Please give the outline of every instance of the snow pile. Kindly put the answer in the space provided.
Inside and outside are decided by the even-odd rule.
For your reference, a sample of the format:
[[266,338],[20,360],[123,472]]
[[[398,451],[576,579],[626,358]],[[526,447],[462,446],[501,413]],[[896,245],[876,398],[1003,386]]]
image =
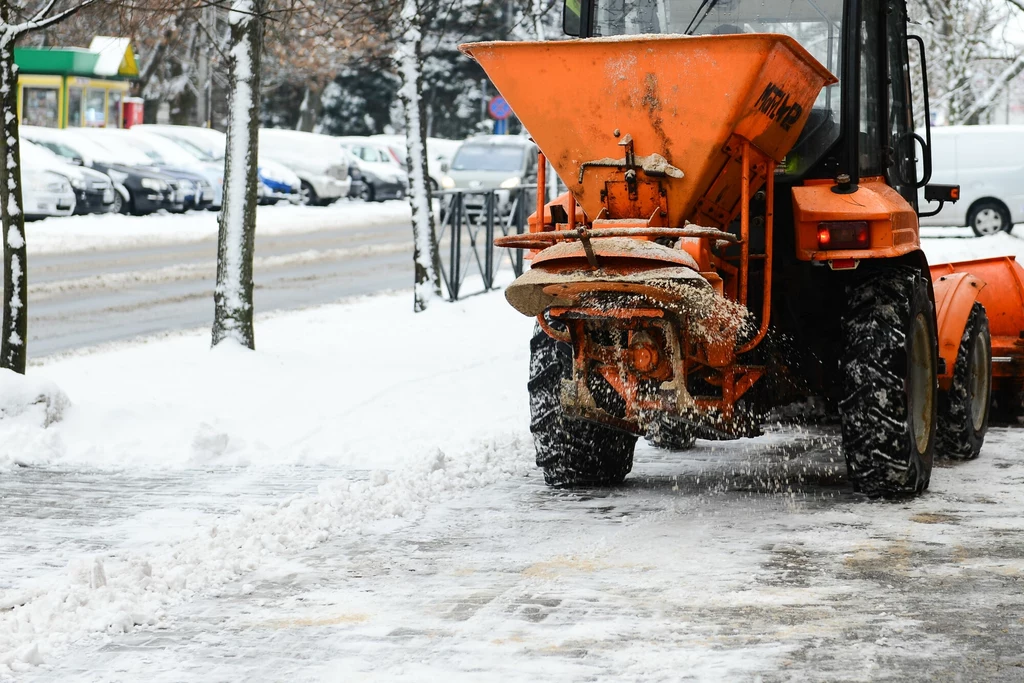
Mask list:
[[36,428],[46,428],[62,419],[65,411],[70,405],[70,401],[64,392],[53,382],[34,375],[25,376],[6,369],[0,369],[0,422],[5,430],[20,430]]
[[[102,353],[45,361],[41,369],[76,400],[61,422],[43,430],[0,420],[0,468],[11,463],[112,468],[172,468],[312,464],[365,469],[396,466],[430,446],[454,453],[496,432],[522,430],[528,422],[527,357],[532,321],[515,312],[497,295],[479,297],[422,315],[413,314],[408,291],[258,320],[256,353],[232,345],[210,351],[208,330],[146,343],[114,347]],[[521,377],[523,382],[509,383],[509,376]]]
[[[469,453],[451,459],[438,449],[403,470],[390,472],[377,469],[366,481],[339,480],[321,485],[316,493],[292,498],[280,504],[249,509],[201,531],[197,536],[147,554],[127,554],[72,563],[64,576],[46,579],[0,596],[0,654],[0,673],[20,671],[45,662],[46,658],[77,640],[94,634],[126,632],[138,626],[160,623],[169,607],[203,595],[214,594],[237,578],[295,552],[318,545],[338,534],[358,532],[374,521],[393,518],[414,519],[440,501],[531,469],[532,444],[514,437],[479,444]],[[247,591],[245,586],[230,589]]]
[[1024,227],[1018,225],[1014,232],[998,234],[977,238],[969,228],[922,228],[922,246],[931,264],[961,261],[1008,255],[1014,255],[1024,264]]

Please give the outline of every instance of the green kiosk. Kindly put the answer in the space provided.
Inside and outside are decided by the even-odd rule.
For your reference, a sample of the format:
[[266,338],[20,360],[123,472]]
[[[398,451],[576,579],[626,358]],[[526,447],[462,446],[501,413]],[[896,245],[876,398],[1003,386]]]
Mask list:
[[127,38],[96,36],[88,48],[15,48],[15,61],[19,69],[18,88],[18,111],[20,124],[58,128],[91,127],[120,128],[133,123],[137,116],[141,122],[141,108],[136,112],[137,100],[128,97],[129,81],[138,77],[139,73],[134,53]]

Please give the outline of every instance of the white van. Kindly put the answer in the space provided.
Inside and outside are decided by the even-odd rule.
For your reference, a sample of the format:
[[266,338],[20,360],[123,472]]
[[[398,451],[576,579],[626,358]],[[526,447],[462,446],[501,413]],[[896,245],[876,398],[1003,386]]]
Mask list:
[[[987,235],[1010,230],[1014,224],[1024,222],[1024,126],[953,126],[932,128],[932,155],[933,171],[930,183],[961,185],[960,200],[954,204],[947,204],[936,216],[920,218],[922,226],[971,227],[978,236]],[[919,198],[921,212],[926,212],[939,208],[936,204],[924,202],[923,189]]]

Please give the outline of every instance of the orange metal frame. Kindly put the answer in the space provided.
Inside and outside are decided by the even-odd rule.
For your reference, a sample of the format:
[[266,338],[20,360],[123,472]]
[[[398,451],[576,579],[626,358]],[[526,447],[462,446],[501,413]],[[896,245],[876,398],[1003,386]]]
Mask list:
[[[700,213],[708,223],[711,212],[718,215],[712,226],[657,227],[656,216],[649,219],[606,221],[599,218],[578,223],[576,201],[571,193],[545,205],[545,172],[539,172],[537,218],[529,233],[498,238],[497,246],[539,250],[564,241],[581,241],[590,257],[590,241],[606,237],[632,237],[643,240],[674,238],[697,260],[705,277],[721,283],[720,294],[745,306],[749,299],[751,262],[763,261],[762,302],[759,327],[747,342],[712,343],[688,338],[684,329],[660,310],[625,307],[612,309],[552,308],[547,315],[567,325],[565,331],[553,328],[543,314],[537,322],[548,335],[574,347],[574,390],[583,415],[635,431],[640,413],[667,409],[677,413],[689,410],[720,415],[725,424],[733,417],[735,403],[765,374],[762,367],[738,364],[738,357],[757,348],[767,334],[771,313],[775,181],[773,160],[746,140],[735,135],[725,149],[728,159],[715,182],[723,184],[738,164],[741,182],[739,202],[733,207],[714,206],[705,201]],[[624,420],[598,411],[585,382],[592,365],[625,400],[627,412]],[[663,358],[646,372],[640,372],[631,356],[634,340],[650,334],[660,335],[670,358]],[[629,333],[630,344],[625,347],[599,345],[584,331],[588,320],[604,320]],[[763,185],[765,193],[764,253],[751,254],[752,219],[750,209],[751,198]],[[721,397],[690,397],[685,388],[689,377],[697,377],[721,390]],[[672,390],[645,395],[640,386],[644,380],[656,380],[662,385],[671,378]],[[557,204],[566,209],[566,223],[554,223],[550,207]],[[739,247],[736,255],[715,252],[720,244]],[[725,230],[738,216],[740,225],[739,236]],[[547,161],[542,153],[538,155],[538,169],[544,169]],[[637,271],[650,266],[639,261],[635,265]]]

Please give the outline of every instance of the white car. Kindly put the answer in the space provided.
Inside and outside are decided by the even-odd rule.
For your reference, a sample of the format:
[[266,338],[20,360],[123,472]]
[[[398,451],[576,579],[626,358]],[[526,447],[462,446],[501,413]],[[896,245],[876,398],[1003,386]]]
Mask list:
[[[226,134],[213,129],[187,126],[152,124],[142,124],[133,126],[132,130],[161,136],[179,145],[189,153],[202,161],[217,163],[222,169],[224,161],[226,142]],[[258,168],[260,185],[260,202],[268,204],[284,200],[298,204],[301,200],[301,178],[286,166],[262,154],[258,158]]]
[[23,208],[26,219],[30,220],[54,216],[68,216],[74,213],[76,202],[75,194],[69,181],[63,176],[51,171],[36,171],[26,168],[22,168],[22,182]]
[[349,195],[352,183],[349,173],[351,156],[334,137],[305,132],[277,129],[261,129],[259,135],[260,155],[268,157],[290,168],[301,180],[302,202],[311,205],[326,205]]
[[358,196],[367,201],[382,201],[390,199],[400,199],[406,196],[408,188],[408,176],[398,154],[384,141],[368,137],[337,137],[343,147],[353,155],[358,173],[352,173],[354,186],[349,194]]
[[[428,172],[433,190],[439,189],[443,178],[462,141],[458,141],[432,137],[427,139],[427,154]],[[371,139],[380,141],[387,145],[391,153],[399,162],[404,170],[408,173],[406,158],[406,137],[401,135],[382,135],[371,135]]]
[[[924,226],[968,226],[979,236],[1011,230],[1014,224],[1024,222],[1024,126],[952,126],[932,128],[932,184],[960,185],[960,200],[954,204],[947,203],[936,216],[922,217],[920,223]],[[923,189],[918,199],[921,212],[933,211],[939,207],[924,201]],[[919,177],[922,172],[919,164]]]
[[78,214],[95,213],[104,213],[111,210],[115,200],[113,183],[107,175],[91,169],[69,163],[59,156],[45,148],[23,139],[20,145],[20,156],[23,170],[36,171],[49,171],[65,177],[71,185],[76,197],[74,213]]

